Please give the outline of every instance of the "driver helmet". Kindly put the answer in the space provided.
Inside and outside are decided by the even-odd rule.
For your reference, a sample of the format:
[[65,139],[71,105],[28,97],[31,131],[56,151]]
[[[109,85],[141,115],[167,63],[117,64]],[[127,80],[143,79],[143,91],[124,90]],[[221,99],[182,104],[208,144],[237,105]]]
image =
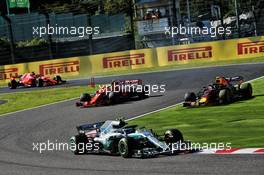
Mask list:
[[215,82],[217,85],[227,86],[228,85],[228,81],[223,77],[216,77]]

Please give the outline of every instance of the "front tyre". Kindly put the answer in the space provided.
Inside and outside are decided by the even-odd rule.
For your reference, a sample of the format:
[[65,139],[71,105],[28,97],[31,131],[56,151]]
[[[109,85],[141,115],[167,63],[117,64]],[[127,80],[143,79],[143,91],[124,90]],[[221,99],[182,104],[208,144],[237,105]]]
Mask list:
[[123,158],[128,158],[132,157],[132,153],[131,146],[129,143],[128,139],[127,138],[123,138],[119,141],[118,146],[118,150],[120,154]]
[[58,75],[53,78],[53,79],[58,82],[56,83],[58,84],[62,84],[67,82],[63,80],[62,80],[61,76]]
[[248,99],[252,97],[253,91],[252,85],[249,83],[245,83],[241,85],[240,86],[240,93],[242,97],[243,98]]
[[80,99],[81,102],[87,102],[91,100],[91,98],[90,94],[86,93],[82,93],[84,94],[81,94]]
[[171,130],[167,130],[164,134],[164,140],[167,144],[172,143],[176,143],[181,141],[182,142],[184,141],[182,133],[177,129],[169,129]]
[[185,92],[184,101],[187,102],[195,102],[196,100],[196,96],[194,92],[187,92],[186,94]]

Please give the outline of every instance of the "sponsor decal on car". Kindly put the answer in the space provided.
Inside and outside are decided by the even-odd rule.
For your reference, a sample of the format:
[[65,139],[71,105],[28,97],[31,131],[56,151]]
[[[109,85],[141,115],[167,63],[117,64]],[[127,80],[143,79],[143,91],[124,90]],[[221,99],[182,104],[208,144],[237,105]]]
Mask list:
[[210,46],[207,46],[203,47],[196,47],[192,48],[178,49],[168,50],[168,62],[179,61],[191,60],[198,59],[212,58],[212,47]]
[[260,41],[248,42],[241,43],[238,43],[237,47],[237,51],[238,55],[244,55],[253,54],[264,53],[264,40]]
[[134,65],[141,65],[145,64],[145,54],[143,53],[139,53],[137,54],[133,54],[118,56],[108,57],[104,57],[103,60],[103,68],[105,69],[109,68],[113,68],[128,67]]
[[48,75],[61,74],[68,73],[79,72],[80,66],[80,65],[79,61],[69,61],[67,62],[63,62],[48,64],[43,64],[39,66],[39,70],[40,74],[44,75]]
[[12,77],[18,77],[18,68],[9,68],[5,69],[0,69],[0,80],[6,80],[11,78]]

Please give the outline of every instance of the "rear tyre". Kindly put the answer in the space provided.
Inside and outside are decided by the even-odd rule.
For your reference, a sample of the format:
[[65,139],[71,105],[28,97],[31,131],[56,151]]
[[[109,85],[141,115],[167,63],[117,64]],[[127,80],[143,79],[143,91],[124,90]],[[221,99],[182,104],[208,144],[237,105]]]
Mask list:
[[138,95],[139,99],[143,99],[148,97],[150,95],[146,95],[150,93],[149,91],[149,87],[147,86],[143,86],[142,88],[142,92],[138,92]]
[[84,94],[81,94],[80,99],[81,102],[87,102],[91,100],[91,98],[90,94],[86,93],[82,93]]
[[16,89],[18,84],[16,81],[17,80],[12,80],[8,83],[8,87],[11,89]]
[[253,91],[252,85],[249,83],[245,83],[241,85],[240,86],[240,93],[242,97],[243,98],[248,99],[252,97]]
[[231,102],[231,95],[230,90],[226,89],[222,89],[221,91],[220,89],[219,96],[219,104],[227,104]]
[[177,129],[169,129],[171,130],[167,130],[164,134],[164,140],[167,144],[172,143],[176,143],[180,141],[183,142],[184,140],[182,133]]
[[120,97],[118,93],[111,92],[108,94],[109,104],[116,104],[120,103]]
[[196,96],[194,92],[189,92],[185,93],[185,94],[184,98],[185,102],[195,102],[196,100]]
[[41,79],[38,79],[37,84],[38,87],[43,87],[44,83],[45,82]]
[[132,157],[132,153],[131,146],[127,138],[123,138],[119,141],[118,146],[118,150],[120,154],[123,158],[128,158]]
[[[70,145],[71,143],[72,147],[76,148],[73,150],[72,150],[75,155],[85,154],[86,152],[85,146],[87,142],[87,138],[84,134],[81,134],[74,136],[70,139]],[[73,146],[74,145],[76,146]]]

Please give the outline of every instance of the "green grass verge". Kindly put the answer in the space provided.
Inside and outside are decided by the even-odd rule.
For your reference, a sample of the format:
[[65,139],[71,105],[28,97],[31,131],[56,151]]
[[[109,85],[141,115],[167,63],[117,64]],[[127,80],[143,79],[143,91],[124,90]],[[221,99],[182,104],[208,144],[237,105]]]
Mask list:
[[71,87],[55,88],[36,90],[29,92],[18,92],[14,93],[0,94],[0,100],[4,100],[8,102],[7,103],[0,105],[0,114],[3,114],[16,111],[30,108],[52,103],[77,97],[79,97],[81,93],[87,92],[88,93],[94,93],[95,89],[85,86],[74,86],[76,87]]
[[141,118],[130,121],[129,124],[135,124],[149,128],[151,128],[158,133],[161,134],[166,130],[172,128],[179,128],[183,133],[185,138],[194,142],[204,143],[223,142],[230,142],[232,147],[238,147],[242,148],[251,147],[263,147],[264,145],[264,77],[262,79],[252,82],[254,93],[254,98],[248,100],[235,102],[235,103],[223,106],[192,108],[184,108],[180,105],[157,113],[151,114]]

